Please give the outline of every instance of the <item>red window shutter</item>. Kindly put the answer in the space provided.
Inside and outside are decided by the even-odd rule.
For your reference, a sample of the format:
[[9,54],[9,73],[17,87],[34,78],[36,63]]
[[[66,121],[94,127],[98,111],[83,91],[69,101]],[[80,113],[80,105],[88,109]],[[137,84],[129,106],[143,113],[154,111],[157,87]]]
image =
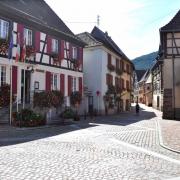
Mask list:
[[119,59],[116,59],[116,68],[120,69],[119,68]]
[[83,68],[83,48],[81,46],[80,51],[80,63],[82,66]]
[[70,42],[69,47],[69,57],[71,61],[72,58],[72,44]]
[[60,43],[60,59],[63,60],[64,58],[64,40],[61,40]]
[[65,75],[64,74],[60,74],[60,90],[64,96],[65,88],[64,84],[65,80]]
[[51,72],[46,71],[46,91],[51,91]]
[[79,91],[82,97],[83,87],[82,77],[79,77]]
[[122,71],[125,71],[124,64],[123,60],[122,63]]
[[40,33],[41,32],[37,31],[35,33],[35,48],[36,52],[39,52],[40,50]]
[[106,74],[106,84],[109,85],[109,74]]
[[125,88],[124,85],[124,79],[122,79],[122,88],[124,89]]
[[47,53],[50,54],[51,53],[52,45],[52,39],[48,34],[47,41]]
[[21,24],[17,24],[17,31],[19,34],[20,46],[24,45],[23,44],[24,32],[24,26]]
[[69,74],[68,76],[68,96],[70,96],[72,91],[72,78]]
[[118,79],[119,78],[115,77],[115,86],[118,86]]
[[111,65],[111,54],[108,53],[108,65]]
[[18,79],[17,75],[18,77],[17,70],[18,69],[17,66],[12,66],[12,90],[13,94],[17,94],[17,77]]
[[113,83],[113,76],[109,74],[109,85],[112,85]]

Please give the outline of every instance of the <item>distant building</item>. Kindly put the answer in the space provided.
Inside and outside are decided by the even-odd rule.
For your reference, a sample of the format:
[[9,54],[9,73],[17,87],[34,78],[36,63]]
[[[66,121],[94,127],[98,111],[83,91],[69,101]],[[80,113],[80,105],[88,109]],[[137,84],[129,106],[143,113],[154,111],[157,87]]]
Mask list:
[[140,97],[143,92],[143,87],[139,85],[142,85],[138,83],[140,82],[140,81],[144,74],[145,74],[146,70],[135,70],[134,73],[134,86],[133,84],[134,90],[133,89],[134,96],[134,100],[135,104],[137,102],[141,102],[142,104],[143,96],[141,99]]
[[130,105],[132,98],[132,92],[133,70],[133,64],[115,43],[107,33],[102,31],[95,26],[91,33],[87,33],[87,32],[79,34],[78,37],[86,43],[87,45],[84,50],[84,84],[87,88],[88,93],[89,92],[87,105],[88,113],[92,109],[96,109],[100,114],[109,113],[115,113],[118,111],[126,111],[130,110]]
[[142,77],[140,81],[138,82],[139,90],[138,98],[138,102],[142,103],[148,106],[152,106],[152,78],[150,69],[148,69]]
[[174,119],[180,119],[180,11],[177,12],[177,13],[171,21],[166,25],[161,28],[160,29],[160,41],[159,60],[157,61],[162,61],[163,63],[162,67],[163,83],[163,118]]

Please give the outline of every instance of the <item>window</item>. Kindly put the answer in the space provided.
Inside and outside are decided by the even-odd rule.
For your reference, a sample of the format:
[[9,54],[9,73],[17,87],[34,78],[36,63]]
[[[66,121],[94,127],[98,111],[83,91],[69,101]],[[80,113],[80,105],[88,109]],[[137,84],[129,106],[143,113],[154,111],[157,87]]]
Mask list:
[[6,83],[6,67],[5,66],[1,66],[0,69],[0,77],[1,83],[0,84],[2,85]]
[[52,39],[52,47],[51,48],[53,49],[51,49],[53,53],[59,54],[58,53],[58,40],[54,39]]
[[51,90],[58,90],[58,75],[56,74],[51,74]]
[[73,47],[72,50],[72,57],[73,59],[77,59],[78,58],[77,55],[77,47]]
[[65,42],[64,40],[64,58],[65,58],[69,59],[70,51],[70,47],[69,42]]
[[77,91],[76,85],[77,83],[76,77],[72,77],[72,92]]
[[3,39],[8,39],[9,23],[10,22],[5,21],[0,19],[0,38]]
[[28,29],[25,28],[24,31],[24,39],[26,43],[27,46],[32,46],[32,30]]

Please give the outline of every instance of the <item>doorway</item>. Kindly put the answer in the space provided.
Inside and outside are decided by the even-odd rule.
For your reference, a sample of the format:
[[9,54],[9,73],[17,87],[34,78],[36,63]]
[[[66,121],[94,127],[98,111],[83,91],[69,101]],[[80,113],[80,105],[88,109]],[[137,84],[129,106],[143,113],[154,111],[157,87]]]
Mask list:
[[93,113],[93,96],[88,96],[88,113],[91,114]]
[[[31,76],[31,72],[26,70],[25,71],[25,103],[30,103],[30,88]],[[24,70],[21,70],[21,103],[23,103],[24,91]]]

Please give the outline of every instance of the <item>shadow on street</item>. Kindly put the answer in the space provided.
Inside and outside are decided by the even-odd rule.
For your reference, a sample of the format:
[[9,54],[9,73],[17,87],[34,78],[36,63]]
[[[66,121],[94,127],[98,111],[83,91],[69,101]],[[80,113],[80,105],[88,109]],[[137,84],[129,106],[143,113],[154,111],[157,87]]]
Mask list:
[[97,126],[99,125],[97,124],[105,124],[121,126],[125,126],[144,120],[149,120],[157,116],[155,114],[154,112],[149,112],[144,109],[141,107],[138,116],[135,112],[135,110],[133,106],[131,112],[123,112],[116,115],[98,116],[91,118],[84,119],[84,117],[82,117],[80,121],[70,125],[62,125],[52,126],[40,128],[31,129],[17,130],[18,129],[12,127],[8,127],[7,130],[1,130],[1,124],[0,127],[0,146],[5,146],[12,145],[20,143],[23,143],[36,140],[50,137],[55,136],[62,134],[67,133],[78,130],[87,128],[91,128]]

